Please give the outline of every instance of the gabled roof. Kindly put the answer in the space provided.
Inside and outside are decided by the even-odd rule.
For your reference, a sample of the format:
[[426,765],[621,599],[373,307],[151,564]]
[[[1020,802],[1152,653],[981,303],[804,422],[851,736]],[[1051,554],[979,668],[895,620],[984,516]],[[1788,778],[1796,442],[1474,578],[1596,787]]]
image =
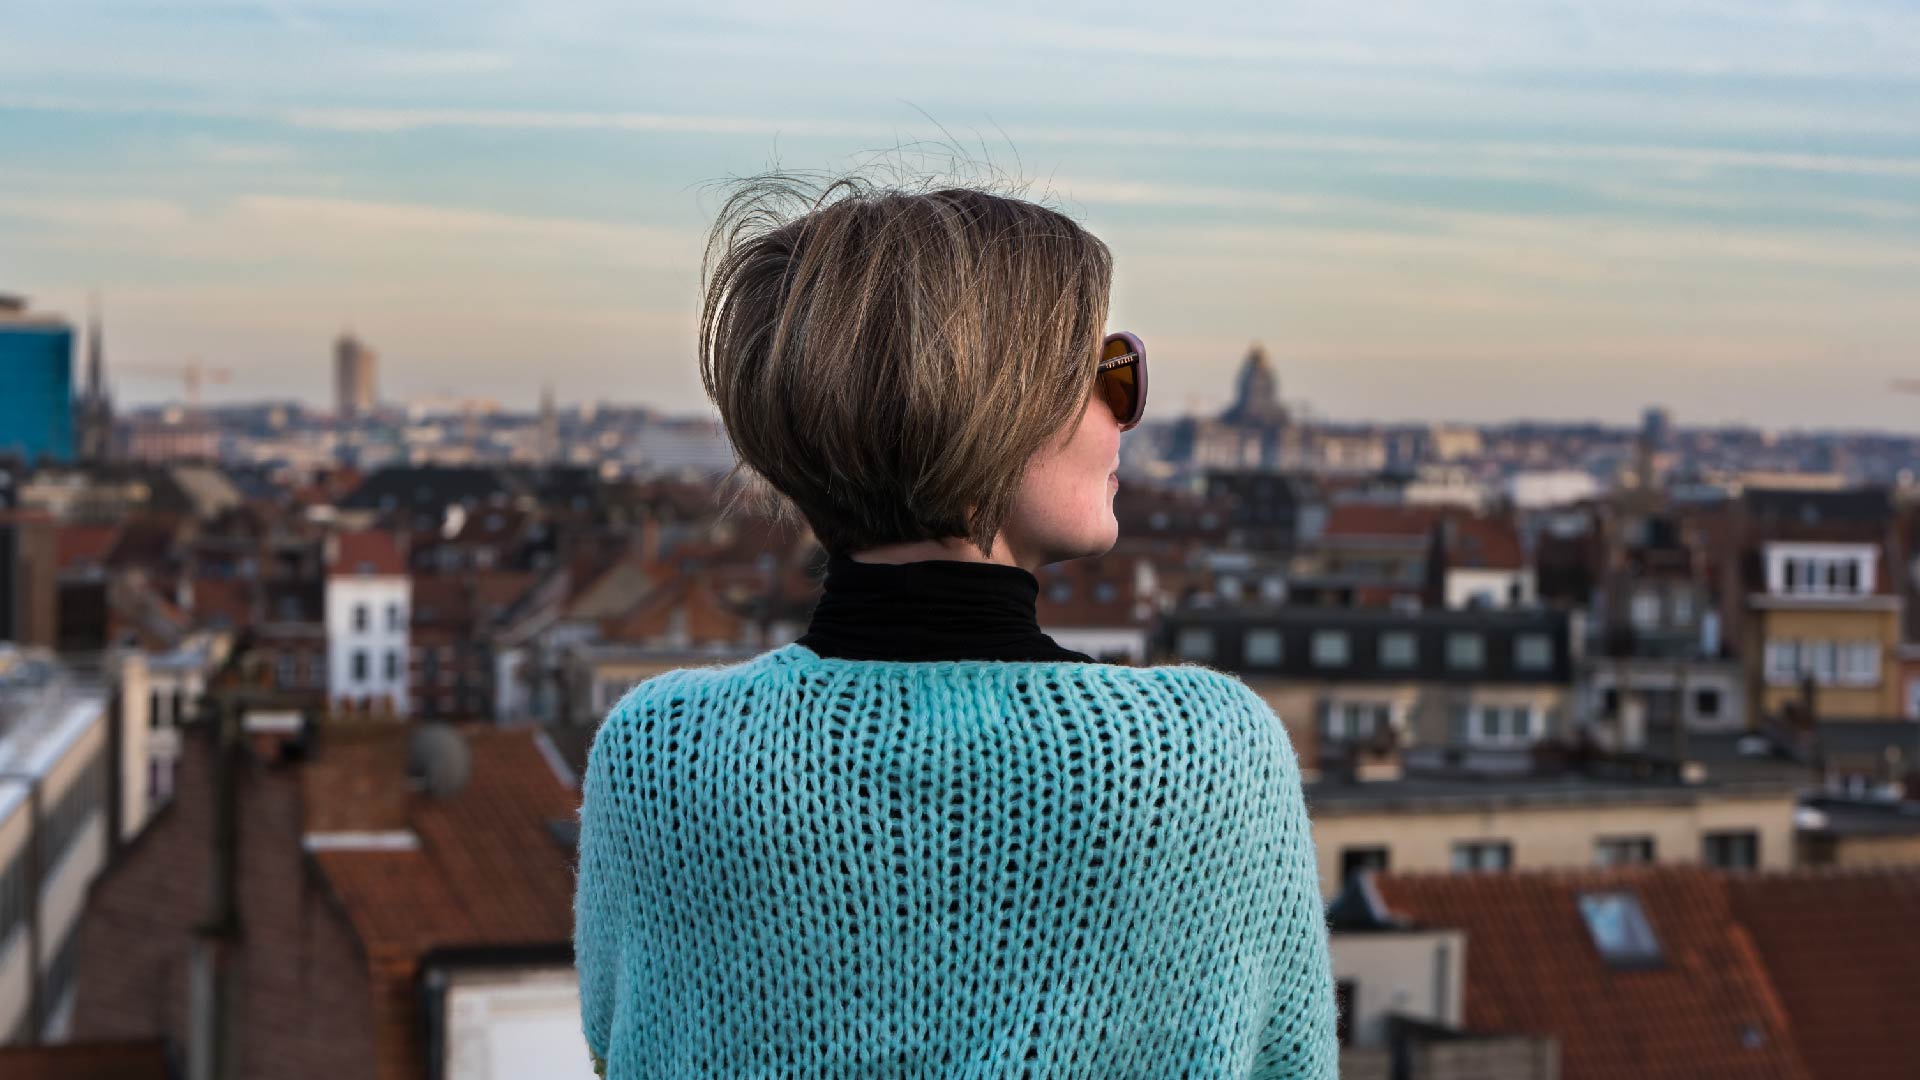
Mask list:
[[59,526],[56,541],[58,566],[61,572],[106,567],[119,538],[120,530],[119,525],[97,525],[74,524]]
[[[1666,865],[1607,869],[1454,874],[1379,874],[1373,883],[1387,909],[1420,925],[1459,928],[1467,931],[1465,1024],[1475,1030],[1554,1036],[1561,1043],[1564,1080],[1611,1080],[1618,1077],[1679,1080],[1715,1076],[1814,1080],[1786,1007],[1719,873],[1703,867]],[[1635,897],[1660,948],[1663,963],[1653,967],[1616,967],[1602,955],[1580,907],[1583,892],[1623,891]]]
[[332,575],[358,576],[362,575],[403,576],[408,573],[406,561],[393,534],[382,529],[338,532],[329,545],[327,572]]
[[[462,726],[459,731],[470,756],[470,778],[458,792],[444,797],[410,789],[406,772],[408,726],[378,723],[323,732],[319,761],[308,767],[305,788],[308,828],[345,833],[412,832],[415,846],[400,849],[323,847],[312,856],[370,955],[414,962],[432,947],[563,943],[570,940],[572,921],[571,850],[557,839],[548,822],[573,820],[580,802],[577,788],[554,768],[559,758],[540,744],[541,731],[532,727]],[[361,778],[357,787],[343,784],[347,777]]]
[[1752,936],[1792,1023],[1800,1046],[1816,1080],[1906,1080],[1920,1071],[1920,1057],[1913,1048],[1914,1027],[1920,1020],[1920,937],[1911,931],[1920,913],[1920,866],[1848,870],[1826,869],[1785,874],[1730,875],[1726,883],[1734,915]]

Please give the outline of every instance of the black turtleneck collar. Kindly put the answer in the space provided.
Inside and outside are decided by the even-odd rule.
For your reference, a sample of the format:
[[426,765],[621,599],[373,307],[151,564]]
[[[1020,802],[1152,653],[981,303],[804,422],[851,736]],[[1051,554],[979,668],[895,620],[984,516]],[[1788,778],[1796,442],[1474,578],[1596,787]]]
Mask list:
[[798,643],[822,657],[906,661],[961,660],[1027,660],[1093,662],[1093,657],[1059,646],[1039,628],[1036,615],[1038,580],[1029,570],[1004,564],[950,560],[929,560],[898,564],[862,562],[836,553],[828,558],[823,592]]

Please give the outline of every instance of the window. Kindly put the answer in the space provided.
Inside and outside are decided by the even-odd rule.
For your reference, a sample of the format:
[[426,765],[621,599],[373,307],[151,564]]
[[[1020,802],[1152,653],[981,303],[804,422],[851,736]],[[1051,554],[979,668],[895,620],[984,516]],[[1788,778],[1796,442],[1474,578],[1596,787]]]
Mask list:
[[1705,688],[1694,691],[1694,711],[1697,719],[1714,719],[1720,716],[1721,699],[1719,690],[1712,688]]
[[1482,705],[1478,711],[1477,722],[1473,727],[1470,741],[1481,745],[1498,746],[1525,745],[1537,739],[1541,733],[1537,730],[1539,712],[1529,704],[1505,705]]
[[295,686],[297,682],[297,667],[296,658],[289,654],[282,654],[276,658],[275,666],[277,687],[288,688]]
[[1654,842],[1652,837],[1636,836],[1632,837],[1602,837],[1595,841],[1595,864],[1602,867],[1647,864],[1654,862]]
[[351,680],[356,683],[364,682],[368,677],[368,656],[366,650],[355,650],[351,657]]
[[385,655],[385,679],[390,682],[398,679],[400,666],[398,651],[389,649]]
[[1877,641],[1868,640],[1864,641],[1851,641],[1843,644],[1840,659],[1839,681],[1851,685],[1873,685],[1879,683],[1880,671],[1880,649]]
[[1418,660],[1417,637],[1412,631],[1390,631],[1382,634],[1379,639],[1378,650],[1378,662],[1381,667],[1406,668],[1415,666]]
[[1708,866],[1724,869],[1755,869],[1759,863],[1757,858],[1759,837],[1755,830],[1707,832],[1703,839],[1703,860]]
[[1553,643],[1550,635],[1539,633],[1522,633],[1514,639],[1514,668],[1523,671],[1543,671],[1551,668],[1553,656]]
[[1803,643],[1801,648],[1802,674],[1811,673],[1819,684],[1829,684],[1834,681],[1836,651],[1834,642],[1825,640],[1811,640]]
[[1871,592],[1870,563],[1859,556],[1791,556],[1782,560],[1782,591],[1791,594],[1814,595],[1863,595]]
[[1510,842],[1504,841],[1489,840],[1458,842],[1452,846],[1452,869],[1457,872],[1510,870],[1512,863],[1512,847]]
[[1385,872],[1390,866],[1389,849],[1383,846],[1366,846],[1362,847],[1346,847],[1341,849],[1341,878],[1344,884],[1350,882],[1360,873],[1364,871]]
[[1458,670],[1477,670],[1483,666],[1485,657],[1484,640],[1480,634],[1473,632],[1455,632],[1448,635],[1447,659],[1449,667]]
[[1765,649],[1765,669],[1768,682],[1776,684],[1791,684],[1797,679],[1800,662],[1798,640],[1773,640],[1767,642]]
[[1639,591],[1634,594],[1631,603],[1631,621],[1636,628],[1651,629],[1657,627],[1660,621],[1660,603],[1658,594],[1651,591]]
[[1096,583],[1094,589],[1095,601],[1103,603],[1112,602],[1116,597],[1118,593],[1116,586],[1112,582],[1103,581]]
[[1332,630],[1321,630],[1314,633],[1312,639],[1312,658],[1315,666],[1332,667],[1344,666],[1348,663],[1350,647],[1348,634],[1344,631]]
[[1181,657],[1193,660],[1209,660],[1213,654],[1213,635],[1211,630],[1203,628],[1184,628],[1178,632],[1176,648]]
[[1071,582],[1059,581],[1053,583],[1049,589],[1049,600],[1054,603],[1066,603],[1072,599],[1072,587]]
[[1364,740],[1371,738],[1377,731],[1385,730],[1391,726],[1392,708],[1391,703],[1358,701],[1334,702],[1323,702],[1322,711],[1325,721],[1323,725],[1327,738],[1333,741]]
[[1245,640],[1245,662],[1249,664],[1262,665],[1279,665],[1283,658],[1283,640],[1280,631],[1273,629],[1257,629],[1248,631]]
[[1683,588],[1673,592],[1670,598],[1672,617],[1674,624],[1683,626],[1691,623],[1694,612],[1693,595]]
[[368,629],[369,621],[369,613],[367,605],[363,604],[356,604],[353,610],[353,629],[358,632],[363,632]]
[[1616,891],[1612,892],[1579,894],[1578,901],[1581,913],[1597,950],[1608,963],[1617,967],[1628,967],[1658,965],[1661,961],[1660,947],[1635,893]]
[[403,628],[402,607],[396,603],[389,603],[387,607],[387,629],[392,630],[399,630]]

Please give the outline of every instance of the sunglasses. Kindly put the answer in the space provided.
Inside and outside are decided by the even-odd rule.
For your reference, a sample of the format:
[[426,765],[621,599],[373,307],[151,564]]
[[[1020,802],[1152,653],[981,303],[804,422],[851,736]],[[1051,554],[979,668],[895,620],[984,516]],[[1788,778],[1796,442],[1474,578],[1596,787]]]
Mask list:
[[1112,411],[1123,432],[1135,427],[1143,417],[1147,387],[1146,358],[1142,341],[1132,333],[1122,331],[1109,334],[1103,342],[1096,373],[1096,389]]

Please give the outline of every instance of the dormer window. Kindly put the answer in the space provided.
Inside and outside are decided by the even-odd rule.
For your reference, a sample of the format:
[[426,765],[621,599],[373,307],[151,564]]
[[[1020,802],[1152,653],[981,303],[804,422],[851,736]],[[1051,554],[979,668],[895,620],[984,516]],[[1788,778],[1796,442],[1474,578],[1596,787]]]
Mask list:
[[1806,597],[1829,596],[1865,596],[1875,593],[1878,552],[1873,544],[1776,543],[1767,545],[1767,591],[1776,595]]

